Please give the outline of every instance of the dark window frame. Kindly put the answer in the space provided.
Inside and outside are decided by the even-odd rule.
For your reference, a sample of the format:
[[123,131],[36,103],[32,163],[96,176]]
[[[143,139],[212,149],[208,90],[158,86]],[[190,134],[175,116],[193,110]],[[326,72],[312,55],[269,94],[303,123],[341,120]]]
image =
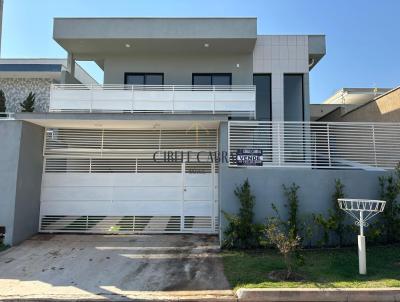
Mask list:
[[215,85],[213,83],[213,76],[228,76],[229,78],[229,85],[232,85],[232,73],[192,73],[192,85],[196,85],[194,83],[194,77],[197,76],[210,76],[211,78],[211,85]]
[[124,84],[127,85],[127,78],[130,76],[143,76],[144,78],[144,85],[148,85],[146,83],[146,76],[149,75],[158,75],[162,77],[162,84],[160,85],[164,85],[164,73],[160,73],[144,72],[125,72],[124,75]]
[[[305,119],[305,103],[304,105],[305,99],[305,95],[304,91],[305,87],[304,82],[304,73],[284,73],[283,76],[283,82],[286,75],[287,76],[301,76],[302,80],[302,97],[301,95],[302,101],[302,120],[304,123]],[[284,89],[286,88],[284,87],[283,87]],[[284,83],[283,84],[284,86]]]
[[269,83],[270,87],[269,98],[270,118],[270,119],[266,121],[271,121],[273,120],[272,109],[272,73],[253,73],[253,86],[254,84],[254,76],[258,76],[256,75],[263,76],[269,76]]

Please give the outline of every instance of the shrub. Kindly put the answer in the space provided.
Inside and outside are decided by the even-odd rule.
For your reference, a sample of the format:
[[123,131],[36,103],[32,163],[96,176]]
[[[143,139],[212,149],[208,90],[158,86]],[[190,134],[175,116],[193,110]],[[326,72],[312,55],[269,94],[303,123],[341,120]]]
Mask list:
[[395,242],[400,241],[400,205],[398,202],[398,197],[400,193],[400,167],[399,163],[396,167],[394,175],[392,172],[389,176],[383,176],[379,177],[380,191],[380,198],[386,201],[386,205],[381,217],[382,222],[381,231],[375,230],[379,232],[384,235],[386,243],[391,243]]
[[343,246],[344,238],[345,234],[348,228],[344,223],[345,217],[345,212],[342,210],[340,208],[337,201],[340,198],[344,198],[344,186],[340,180],[341,179],[335,179],[335,191],[332,197],[332,208],[328,210],[328,217],[325,218],[322,214],[314,214],[314,222],[322,228],[323,232],[323,236],[322,240],[319,244],[327,245],[331,243],[331,233],[334,233],[337,237],[339,246]]
[[266,236],[270,243],[278,249],[279,253],[283,256],[284,262],[286,266],[286,279],[290,279],[291,277],[296,263],[294,257],[293,257],[300,247],[301,241],[300,237],[298,235],[294,236],[294,233],[282,227],[282,223],[276,217],[270,219],[267,223],[265,231]]
[[228,222],[228,226],[224,232],[225,236],[223,247],[228,248],[238,248],[243,249],[256,248],[260,246],[262,236],[263,226],[259,224],[254,224],[253,220],[254,214],[253,210],[255,203],[255,197],[251,194],[250,185],[247,178],[241,187],[236,187],[234,193],[240,201],[240,209],[238,215],[234,215],[223,212],[224,215]]
[[284,185],[283,186],[284,193],[288,200],[288,203],[284,206],[288,208],[288,230],[290,236],[291,234],[292,238],[294,238],[298,237],[299,233],[299,229],[298,212],[299,202],[297,192],[298,191],[300,187],[294,183],[292,183],[292,185],[288,187]]
[[34,110],[34,106],[36,98],[35,93],[30,92],[26,99],[21,103],[20,104],[22,113],[23,112],[33,112]]

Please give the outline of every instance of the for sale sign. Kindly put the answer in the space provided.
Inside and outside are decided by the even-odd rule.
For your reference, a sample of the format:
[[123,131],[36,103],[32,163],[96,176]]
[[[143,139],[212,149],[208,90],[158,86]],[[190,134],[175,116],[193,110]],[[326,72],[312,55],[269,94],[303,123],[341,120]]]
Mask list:
[[263,164],[263,154],[261,149],[238,149],[236,153],[236,161],[237,165],[244,166],[262,166]]

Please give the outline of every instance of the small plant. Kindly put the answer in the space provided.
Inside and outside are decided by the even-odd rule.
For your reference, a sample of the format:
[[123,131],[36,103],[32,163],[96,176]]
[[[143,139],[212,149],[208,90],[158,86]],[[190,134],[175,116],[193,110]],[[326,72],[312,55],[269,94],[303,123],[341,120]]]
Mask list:
[[382,214],[383,227],[383,232],[382,232],[385,237],[386,243],[391,243],[395,242],[400,241],[400,205],[397,199],[400,193],[400,163],[396,167],[394,175],[393,173],[388,176],[383,176],[379,177],[380,191],[380,195],[381,199],[386,201],[385,209]]
[[33,112],[34,110],[34,106],[36,98],[36,97],[35,93],[30,92],[26,99],[21,103],[20,104],[22,113],[23,112]]
[[332,197],[332,209],[328,209],[328,217],[325,218],[322,214],[314,214],[314,222],[322,227],[323,232],[323,236],[322,240],[319,244],[326,245],[330,244],[331,239],[331,233],[335,233],[338,239],[339,246],[342,246],[344,241],[344,237],[348,227],[344,224],[345,216],[345,212],[340,209],[337,200],[340,198],[344,198],[344,186],[340,180],[341,179],[335,179],[335,191]]
[[2,113],[6,112],[6,98],[4,93],[3,90],[0,90],[0,110],[0,116],[6,116],[3,114],[1,114]]
[[223,247],[228,248],[238,248],[242,249],[255,248],[259,247],[262,236],[263,226],[259,224],[254,224],[253,220],[254,214],[253,210],[255,203],[255,197],[251,193],[249,181],[246,179],[242,186],[236,188],[234,193],[238,198],[241,206],[238,215],[234,215],[223,212],[224,216],[228,221],[228,226],[224,233],[225,237]]
[[286,275],[285,279],[289,280],[293,279],[293,273],[296,261],[293,257],[298,250],[301,243],[301,239],[298,235],[294,236],[292,232],[288,231],[283,227],[279,220],[275,217],[270,219],[267,223],[265,231],[266,236],[271,244],[277,248],[279,252],[283,257],[286,268]]
[[298,237],[299,233],[298,216],[298,210],[299,204],[298,195],[297,193],[300,187],[294,183],[292,185],[288,187],[284,185],[283,186],[284,193],[288,200],[288,203],[284,206],[288,208],[288,227],[289,235],[291,235],[293,239],[294,238]]
[[[310,232],[312,231],[311,228],[303,229],[298,214],[299,205],[298,190],[301,188],[293,182],[289,187],[283,185],[283,189],[284,193],[287,198],[287,202],[284,207],[288,209],[288,220],[283,220],[280,215],[278,209],[275,204],[272,204],[272,208],[276,214],[276,216],[272,218],[274,220],[273,224],[278,224],[285,232],[290,238],[292,241],[298,240],[302,243],[300,234],[298,233],[302,232],[307,236],[311,236]],[[304,263],[304,259],[298,248],[294,252],[298,264],[301,265]],[[269,223],[267,220],[267,226]]]

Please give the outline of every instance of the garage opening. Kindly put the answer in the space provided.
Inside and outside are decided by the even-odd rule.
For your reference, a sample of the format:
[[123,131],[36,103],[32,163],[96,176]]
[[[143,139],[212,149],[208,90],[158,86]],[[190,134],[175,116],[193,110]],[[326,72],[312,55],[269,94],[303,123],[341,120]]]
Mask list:
[[217,129],[148,129],[144,130],[70,129],[50,128],[45,131],[44,160],[41,194],[40,232],[127,233],[218,233],[218,165],[203,158],[199,162],[196,158],[174,161],[165,159],[164,152],[190,152],[194,158],[200,150],[204,157],[209,152],[216,152],[218,144]]

